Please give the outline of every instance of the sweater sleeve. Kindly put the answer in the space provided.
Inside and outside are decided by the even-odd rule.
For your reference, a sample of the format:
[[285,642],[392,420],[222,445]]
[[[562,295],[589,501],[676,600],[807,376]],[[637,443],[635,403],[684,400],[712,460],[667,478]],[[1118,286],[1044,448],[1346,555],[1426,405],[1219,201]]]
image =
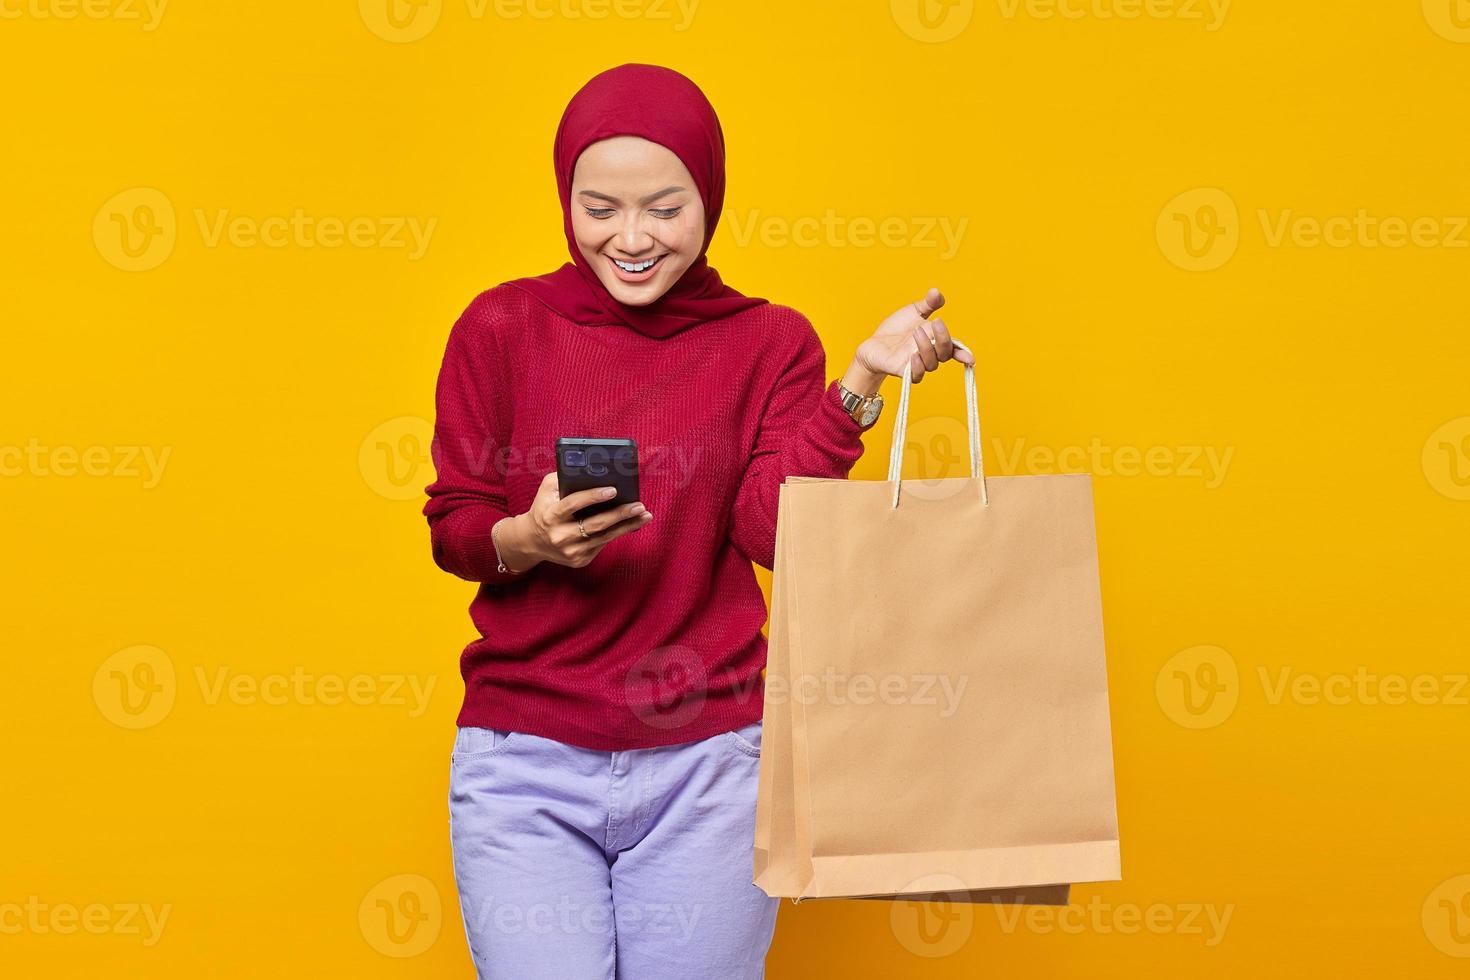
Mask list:
[[524,577],[498,571],[498,560],[491,534],[492,525],[509,514],[501,468],[502,449],[508,442],[510,424],[508,394],[499,382],[501,373],[491,331],[482,328],[484,316],[474,304],[453,326],[436,384],[436,413],[432,454],[436,472],[436,480],[425,489],[429,498],[423,510],[429,524],[434,561],[440,568],[467,580],[485,583],[499,583]]
[[755,446],[733,504],[730,538],[744,556],[767,569],[773,568],[779,488],[787,476],[845,478],[864,450],[860,435],[873,425],[862,426],[842,407],[837,379],[825,384],[825,353],[813,326],[803,319],[803,336],[788,361],[782,366],[763,410]]

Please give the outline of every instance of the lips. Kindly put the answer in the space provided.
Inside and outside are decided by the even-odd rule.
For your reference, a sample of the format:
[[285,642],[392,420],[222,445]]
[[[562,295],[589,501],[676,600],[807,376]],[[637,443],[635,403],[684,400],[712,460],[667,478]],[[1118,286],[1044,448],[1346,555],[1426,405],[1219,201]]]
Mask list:
[[619,265],[621,260],[616,260],[609,256],[605,256],[617,278],[623,282],[636,283],[648,280],[658,269],[662,261],[666,258],[668,253],[664,253],[651,261],[645,260],[635,263],[630,262]]

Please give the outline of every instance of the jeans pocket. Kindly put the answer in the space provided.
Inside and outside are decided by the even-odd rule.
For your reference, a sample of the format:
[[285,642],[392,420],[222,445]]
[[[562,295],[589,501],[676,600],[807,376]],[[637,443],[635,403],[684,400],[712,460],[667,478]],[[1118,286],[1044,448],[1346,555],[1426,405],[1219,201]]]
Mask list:
[[510,731],[470,726],[465,726],[458,729],[451,757],[453,762],[471,761],[489,758],[501,754],[516,738],[518,733]]
[[740,728],[724,733],[726,740],[738,751],[748,756],[759,758],[761,754],[761,743],[763,726],[761,720]]

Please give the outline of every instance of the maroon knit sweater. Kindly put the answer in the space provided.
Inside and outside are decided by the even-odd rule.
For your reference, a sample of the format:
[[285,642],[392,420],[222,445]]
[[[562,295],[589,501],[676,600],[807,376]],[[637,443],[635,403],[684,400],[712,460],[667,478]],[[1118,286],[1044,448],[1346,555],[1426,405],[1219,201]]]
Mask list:
[[[620,325],[591,327],[567,320],[519,289],[503,284],[476,297],[451,329],[437,387],[434,456],[437,472],[426,507],[435,562],[444,570],[481,584],[469,610],[480,637],[465,648],[460,661],[466,690],[458,724],[531,733],[595,750],[623,750],[696,740],[749,724],[762,716],[767,610],[751,562],[772,567],[779,486],[789,474],[843,479],[863,452],[862,427],[841,408],[836,381],[825,383],[825,351],[809,320],[788,307],[765,304],[655,340]],[[641,499],[654,516],[645,526],[610,542],[590,564],[578,569],[544,561],[520,575],[500,574],[490,532],[496,520],[527,511],[544,476],[555,469],[554,444],[561,437],[632,438],[638,444]]]

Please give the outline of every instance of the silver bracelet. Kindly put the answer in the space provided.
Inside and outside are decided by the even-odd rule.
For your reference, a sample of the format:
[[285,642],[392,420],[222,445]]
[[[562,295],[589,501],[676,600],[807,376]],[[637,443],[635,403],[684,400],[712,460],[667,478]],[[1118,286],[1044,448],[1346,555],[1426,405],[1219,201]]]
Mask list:
[[506,566],[501,555],[495,533],[500,523],[511,518],[506,517],[495,523],[492,527],[491,533],[492,543],[497,559],[497,570],[503,574],[519,575],[523,572],[512,570]]

